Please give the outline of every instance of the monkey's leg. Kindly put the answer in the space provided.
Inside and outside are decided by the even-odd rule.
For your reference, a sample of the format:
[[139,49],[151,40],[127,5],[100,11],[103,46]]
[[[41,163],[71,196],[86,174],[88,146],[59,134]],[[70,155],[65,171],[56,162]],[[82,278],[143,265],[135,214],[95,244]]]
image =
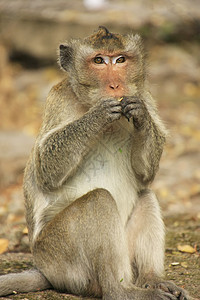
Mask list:
[[155,194],[150,190],[146,190],[141,195],[129,221],[126,229],[129,251],[134,273],[137,278],[136,283],[137,286],[154,287],[167,291],[171,293],[180,299],[188,299],[185,291],[171,282],[162,280],[164,269],[164,257],[165,235],[164,223],[162,219],[159,205]]
[[116,204],[110,193],[103,189],[98,189],[88,193],[74,202],[55,217],[44,229],[35,244],[33,251],[35,258],[36,265],[49,281],[55,289],[70,292],[76,294],[102,296],[104,300],[164,300],[175,299],[167,293],[157,290],[152,290],[142,289],[132,286],[132,274],[131,265],[128,252],[128,248],[124,229],[121,223]]
[[36,265],[42,272],[56,289],[61,290],[65,290],[77,294],[88,294],[90,289],[93,294],[101,295],[101,289],[114,285],[129,285],[132,279],[131,265],[129,260],[128,249],[125,239],[125,237],[115,202],[110,193],[103,189],[99,189],[88,193],[74,202],[60,213],[46,226],[36,242],[33,251],[35,258]]

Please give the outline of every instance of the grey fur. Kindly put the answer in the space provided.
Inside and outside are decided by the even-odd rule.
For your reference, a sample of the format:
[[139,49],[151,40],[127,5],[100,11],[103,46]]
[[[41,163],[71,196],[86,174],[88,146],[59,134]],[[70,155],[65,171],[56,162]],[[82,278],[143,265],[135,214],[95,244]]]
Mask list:
[[[60,46],[60,63],[63,69],[67,71],[67,78],[53,88],[47,99],[42,126],[26,168],[24,179],[24,190],[27,222],[31,247],[36,267],[44,276],[42,280],[43,284],[38,283],[38,288],[48,288],[49,282],[55,289],[81,295],[94,295],[106,300],[175,300],[179,297],[186,297],[185,292],[171,283],[166,282],[162,279],[164,254],[164,227],[157,198],[149,187],[157,172],[166,136],[166,130],[158,115],[155,103],[145,86],[145,66],[142,42],[139,36],[123,36],[111,34],[102,26],[97,33],[82,41],[74,40],[67,44]],[[101,46],[101,40],[105,50],[111,49],[119,54],[126,52],[130,62],[127,68],[127,94],[121,102],[102,93],[101,84],[88,69],[86,62],[88,57]],[[1,277],[10,280],[4,280],[6,288],[0,287],[0,295],[12,292],[10,285],[11,280],[19,282],[17,275]],[[23,292],[25,289],[22,283],[18,290]],[[147,283],[150,289],[143,288]]]

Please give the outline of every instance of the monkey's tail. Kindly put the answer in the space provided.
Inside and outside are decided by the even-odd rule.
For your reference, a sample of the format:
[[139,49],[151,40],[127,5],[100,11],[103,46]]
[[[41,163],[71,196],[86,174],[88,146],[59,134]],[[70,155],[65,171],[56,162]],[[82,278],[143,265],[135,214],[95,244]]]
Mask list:
[[52,288],[51,284],[48,281],[37,269],[30,269],[32,270],[25,271],[21,273],[13,273],[5,275],[0,276],[0,296],[4,296],[15,293],[23,293],[36,291],[43,290],[50,288]]

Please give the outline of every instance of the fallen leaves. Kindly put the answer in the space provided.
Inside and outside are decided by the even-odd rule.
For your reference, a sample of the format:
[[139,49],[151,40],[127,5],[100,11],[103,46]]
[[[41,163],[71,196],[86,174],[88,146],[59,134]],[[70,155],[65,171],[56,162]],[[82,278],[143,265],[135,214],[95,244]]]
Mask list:
[[8,248],[9,241],[6,239],[2,239],[4,238],[0,239],[0,254],[4,253]]
[[173,262],[168,266],[172,267],[170,266],[174,267],[177,266],[181,266],[185,268],[186,270],[188,267],[188,266],[186,262]]
[[186,270],[188,268],[188,264],[185,262],[181,262],[181,266],[185,268]]
[[28,229],[29,228],[25,227],[22,232],[24,233],[22,234],[28,234]]
[[172,261],[171,266],[176,266],[181,264],[178,262],[173,262]]
[[192,254],[196,252],[195,248],[191,247],[193,246],[187,245],[178,245],[177,248],[180,252],[191,253]]

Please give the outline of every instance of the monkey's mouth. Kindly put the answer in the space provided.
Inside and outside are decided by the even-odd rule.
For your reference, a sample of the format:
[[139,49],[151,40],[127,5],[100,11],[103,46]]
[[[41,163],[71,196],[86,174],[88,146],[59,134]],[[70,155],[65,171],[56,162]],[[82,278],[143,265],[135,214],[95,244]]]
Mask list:
[[106,94],[108,98],[108,96],[109,96],[113,98],[118,99],[122,98],[125,94],[128,94],[126,93],[125,93],[124,89],[120,89],[122,90],[116,92],[115,90],[114,92],[106,90],[105,96]]

